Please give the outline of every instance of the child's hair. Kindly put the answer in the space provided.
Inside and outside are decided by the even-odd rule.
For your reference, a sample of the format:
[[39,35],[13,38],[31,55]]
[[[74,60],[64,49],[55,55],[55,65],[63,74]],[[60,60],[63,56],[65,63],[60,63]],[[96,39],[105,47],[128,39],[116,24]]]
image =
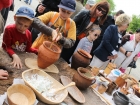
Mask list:
[[136,30],[136,33],[140,33],[140,28]]
[[88,30],[93,32],[95,30],[100,30],[101,32],[101,27],[100,29],[99,25],[94,24],[90,30]]

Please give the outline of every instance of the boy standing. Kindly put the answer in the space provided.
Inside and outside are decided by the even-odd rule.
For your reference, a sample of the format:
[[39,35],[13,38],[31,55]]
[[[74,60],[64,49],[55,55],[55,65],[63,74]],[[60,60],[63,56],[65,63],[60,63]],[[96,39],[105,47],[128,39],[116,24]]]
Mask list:
[[[39,16],[38,18],[46,25],[55,29],[60,29],[58,32],[58,37],[59,41],[57,41],[58,46],[62,47],[63,46],[65,48],[69,48],[73,46],[75,42],[76,38],[76,28],[75,23],[74,21],[70,19],[70,17],[73,13],[75,10],[76,5],[75,0],[61,0],[60,4],[58,5],[59,9],[59,13],[55,12],[48,12],[43,15]],[[42,33],[35,41],[32,46],[34,48],[39,48],[39,46],[44,42],[42,41],[48,40],[52,41],[51,38],[52,36],[47,35]],[[60,31],[61,30],[61,33]]]
[[30,52],[37,53],[37,49],[31,48],[31,34],[29,30],[28,29],[32,23],[34,17],[34,13],[33,10],[27,7],[20,7],[17,11],[14,17],[15,23],[16,24],[8,25],[5,29],[3,37],[3,42],[2,46],[6,51],[13,59],[12,63],[10,64],[12,64],[19,69],[20,68],[22,68],[22,64],[20,59],[19,56],[13,51],[15,50],[23,52]]

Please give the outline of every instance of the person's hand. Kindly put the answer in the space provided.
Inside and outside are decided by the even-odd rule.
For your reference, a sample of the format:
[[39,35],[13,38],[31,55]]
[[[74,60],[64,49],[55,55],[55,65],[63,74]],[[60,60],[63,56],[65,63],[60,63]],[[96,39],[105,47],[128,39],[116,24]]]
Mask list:
[[46,7],[44,7],[44,6],[40,4],[38,7],[38,9],[37,9],[39,13],[43,13]]
[[112,60],[113,58],[113,56],[108,56],[107,58],[108,60]]
[[113,54],[113,59],[115,59],[119,56],[116,54],[114,56]]
[[126,56],[128,57],[131,56],[132,52],[127,52]]
[[57,29],[52,31],[52,41],[56,42],[62,38],[62,33],[60,33],[58,27]]
[[132,59],[135,61],[137,61],[138,57],[136,56]]
[[7,71],[0,69],[0,79],[8,79],[8,75],[9,76]]
[[18,67],[16,68],[20,69],[22,68],[22,64],[20,58],[19,59],[18,55],[14,54],[12,55],[13,59],[13,62],[11,64],[15,66],[13,67]]

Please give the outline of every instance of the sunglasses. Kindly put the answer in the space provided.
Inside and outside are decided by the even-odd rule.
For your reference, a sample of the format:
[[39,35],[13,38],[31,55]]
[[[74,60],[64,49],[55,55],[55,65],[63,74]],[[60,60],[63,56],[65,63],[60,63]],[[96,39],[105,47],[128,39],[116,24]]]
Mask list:
[[101,11],[101,12],[104,16],[106,14],[106,10],[105,12],[101,7],[96,8],[100,11]]
[[98,34],[94,34],[95,37],[99,37],[99,35]]

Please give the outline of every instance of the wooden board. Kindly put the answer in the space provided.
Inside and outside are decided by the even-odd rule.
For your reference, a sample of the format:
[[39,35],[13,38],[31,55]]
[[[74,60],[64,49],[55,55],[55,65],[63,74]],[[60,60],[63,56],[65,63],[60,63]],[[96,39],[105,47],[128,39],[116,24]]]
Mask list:
[[[68,87],[67,89],[69,93],[73,98],[74,99],[78,102],[81,103],[85,103],[85,97],[84,96],[79,89],[75,86],[70,86],[72,87]],[[64,86],[72,82],[72,80],[66,76],[60,76],[62,83]]]
[[38,69],[42,70],[46,72],[59,73],[59,71],[57,67],[53,64],[48,67],[44,69],[38,67],[37,63],[37,59],[30,58],[26,58],[25,60],[25,64],[28,68],[33,69]]

